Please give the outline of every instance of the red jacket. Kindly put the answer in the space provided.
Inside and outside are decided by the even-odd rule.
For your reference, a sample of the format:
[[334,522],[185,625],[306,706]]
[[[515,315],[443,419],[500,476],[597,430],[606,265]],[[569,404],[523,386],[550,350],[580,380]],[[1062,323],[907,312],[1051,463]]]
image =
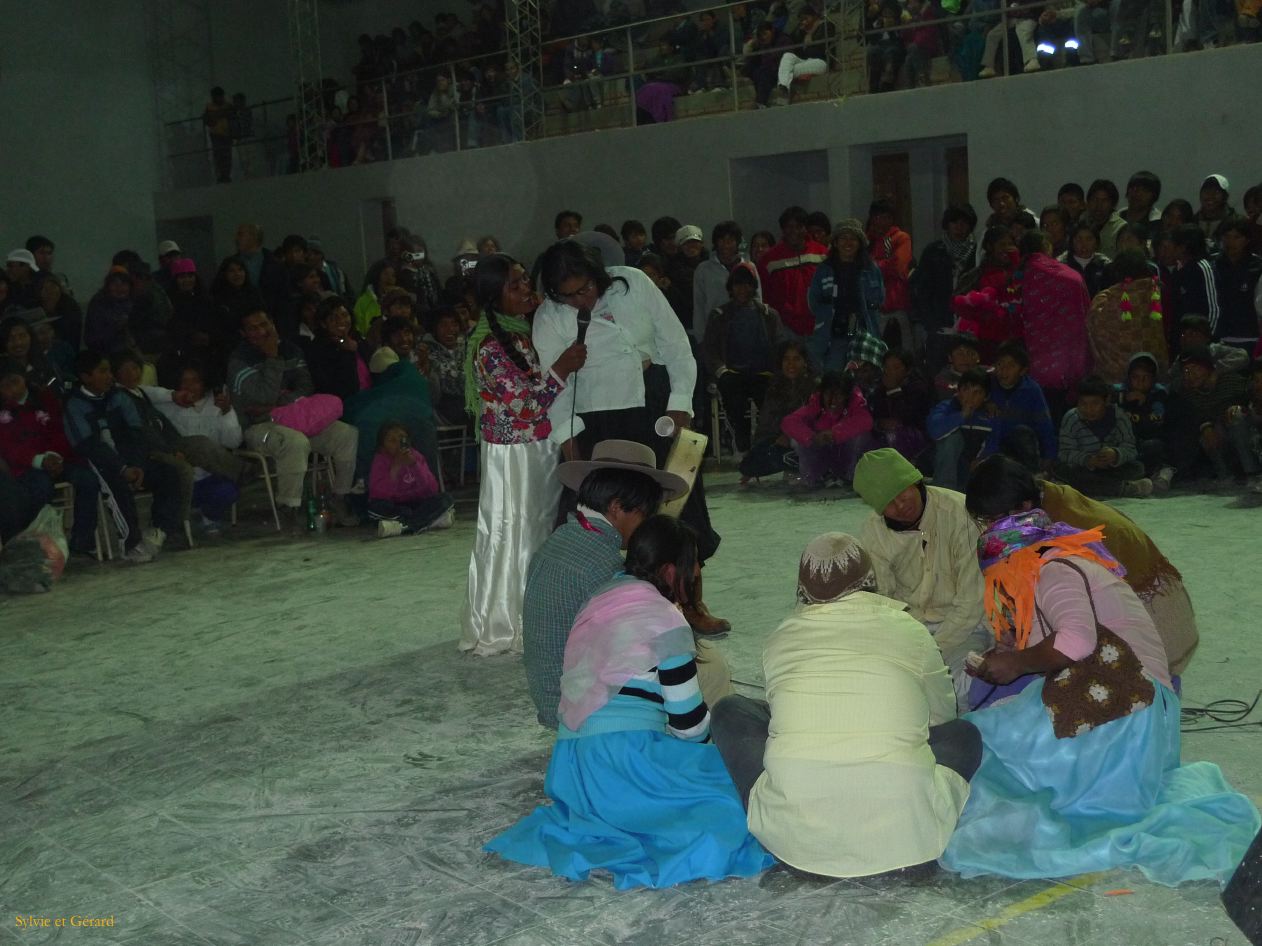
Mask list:
[[878,267],[884,280],[885,290],[885,300],[882,306],[882,312],[908,312],[911,307],[909,284],[909,275],[912,259],[911,236],[893,225],[885,234],[879,235],[869,233],[871,257]]
[[856,384],[853,390],[848,407],[839,413],[831,413],[822,408],[819,392],[812,394],[806,405],[784,417],[781,423],[781,432],[798,443],[810,445],[816,433],[826,430],[832,430],[834,443],[839,445],[855,437],[873,430],[873,420],[862,392]]
[[31,469],[35,456],[47,452],[55,452],[65,459],[72,459],[73,453],[64,430],[61,405],[49,389],[29,389],[27,399],[23,404],[7,403],[0,405],[0,456],[10,468],[13,475],[19,476]]
[[758,264],[764,303],[776,311],[787,329],[801,337],[809,337],[814,333],[815,319],[807,301],[808,290],[818,266],[825,258],[828,252],[826,247],[808,239],[800,253],[780,242],[769,250]]

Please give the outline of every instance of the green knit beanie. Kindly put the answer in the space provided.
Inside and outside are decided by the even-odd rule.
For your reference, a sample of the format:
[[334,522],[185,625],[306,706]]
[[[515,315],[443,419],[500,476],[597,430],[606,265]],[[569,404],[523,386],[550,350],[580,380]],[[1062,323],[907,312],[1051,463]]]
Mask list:
[[894,448],[882,448],[867,452],[860,459],[854,475],[853,487],[866,504],[880,514],[902,490],[921,481],[924,476]]

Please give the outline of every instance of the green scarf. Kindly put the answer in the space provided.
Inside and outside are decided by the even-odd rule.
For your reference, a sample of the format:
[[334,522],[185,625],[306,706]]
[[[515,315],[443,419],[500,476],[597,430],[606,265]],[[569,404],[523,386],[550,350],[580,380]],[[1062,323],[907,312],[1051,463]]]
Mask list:
[[[467,413],[477,420],[481,412],[481,400],[477,377],[474,366],[478,351],[485,340],[492,335],[491,329],[486,314],[482,314],[468,340],[465,362],[465,405]],[[531,334],[530,323],[525,317],[509,316],[497,313],[497,320],[504,332],[523,336],[529,340]],[[475,431],[479,427],[475,423]]]

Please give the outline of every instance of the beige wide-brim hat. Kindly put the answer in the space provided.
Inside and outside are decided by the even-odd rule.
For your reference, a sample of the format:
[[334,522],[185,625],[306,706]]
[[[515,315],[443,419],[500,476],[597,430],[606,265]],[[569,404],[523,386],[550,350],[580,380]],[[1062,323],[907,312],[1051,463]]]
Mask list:
[[669,501],[685,493],[688,488],[687,482],[679,475],[657,469],[654,451],[646,445],[635,442],[620,440],[605,440],[594,446],[592,459],[584,461],[566,461],[557,466],[557,475],[560,481],[571,490],[577,491],[588,474],[596,470],[611,469],[621,469],[641,473],[656,481],[663,489],[663,501]]

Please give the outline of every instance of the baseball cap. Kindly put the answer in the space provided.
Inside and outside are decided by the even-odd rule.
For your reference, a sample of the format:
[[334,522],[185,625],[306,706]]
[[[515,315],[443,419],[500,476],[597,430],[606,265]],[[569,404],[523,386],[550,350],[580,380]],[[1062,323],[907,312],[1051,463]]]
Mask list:
[[1229,191],[1229,184],[1228,180],[1224,175],[1218,174],[1210,174],[1204,181],[1201,186],[1201,190],[1212,184],[1216,186],[1225,193]]
[[33,270],[39,269],[33,255],[30,251],[23,248],[10,251],[6,258],[6,263],[14,262],[27,264]]
[[180,246],[174,240],[164,240],[159,243],[157,247],[157,256],[161,257],[171,253],[178,253],[182,252]]
[[692,225],[686,225],[679,228],[675,236],[676,243],[682,246],[684,243],[692,241],[703,241],[703,233],[699,226]]

